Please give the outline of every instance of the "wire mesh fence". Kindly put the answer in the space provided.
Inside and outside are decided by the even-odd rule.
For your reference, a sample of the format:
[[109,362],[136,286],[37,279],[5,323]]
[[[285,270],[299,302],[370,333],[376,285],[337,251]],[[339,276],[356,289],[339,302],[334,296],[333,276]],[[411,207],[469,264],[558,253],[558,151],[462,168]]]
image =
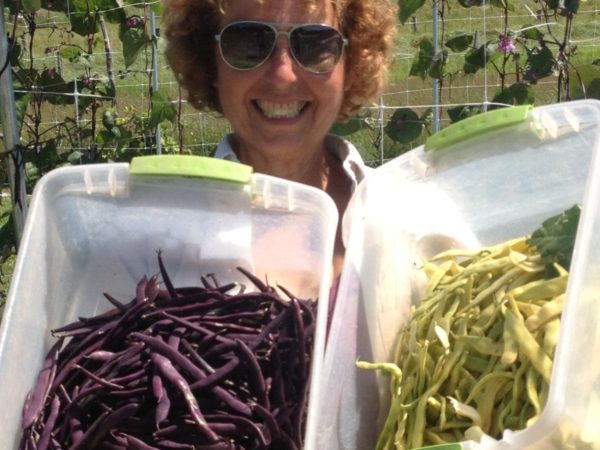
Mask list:
[[[225,120],[214,114],[195,111],[185,100],[162,55],[164,43],[160,35],[161,19],[159,2],[120,3],[115,0],[89,0],[83,4],[75,0],[43,0],[39,5],[30,0],[19,11],[11,1],[6,4],[5,18],[15,82],[14,88],[21,141],[29,167],[27,175],[32,182],[54,164],[126,159],[136,154],[166,151],[211,154],[222,135],[231,130]],[[427,136],[457,120],[493,107],[528,102],[542,104],[566,100],[575,95],[595,96],[593,62],[597,59],[599,39],[598,0],[566,3],[552,0],[525,1],[440,0],[426,3],[398,25],[398,37],[388,85],[379,103],[363,109],[350,136],[369,163],[376,165],[422,143]],[[532,72],[531,61],[547,66],[537,78]],[[498,47],[505,37],[515,46],[508,52]],[[448,42],[460,37],[465,44],[449,48]],[[539,58],[539,48],[550,49],[551,57]],[[518,92],[499,96],[498,92],[508,92],[514,84]],[[565,84],[565,77],[571,73],[571,86]],[[577,70],[582,64],[586,66],[582,77]],[[481,61],[474,61],[478,51]]]

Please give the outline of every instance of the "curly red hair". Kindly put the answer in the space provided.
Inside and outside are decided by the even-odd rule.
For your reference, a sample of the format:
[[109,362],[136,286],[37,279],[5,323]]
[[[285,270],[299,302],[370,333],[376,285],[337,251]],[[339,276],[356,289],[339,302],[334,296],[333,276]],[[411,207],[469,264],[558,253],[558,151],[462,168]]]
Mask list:
[[[332,0],[341,32],[350,41],[345,51],[346,70],[344,99],[339,114],[340,121],[350,117],[362,107],[376,102],[386,81],[396,27],[395,9],[389,0]],[[226,0],[166,0],[165,5],[164,23],[167,42],[165,54],[168,62],[181,86],[188,92],[188,100],[196,109],[222,112],[215,83],[217,73],[214,37],[219,31],[221,17],[226,7]],[[298,0],[308,8],[313,8],[324,0]],[[255,0],[263,4],[279,0]]]

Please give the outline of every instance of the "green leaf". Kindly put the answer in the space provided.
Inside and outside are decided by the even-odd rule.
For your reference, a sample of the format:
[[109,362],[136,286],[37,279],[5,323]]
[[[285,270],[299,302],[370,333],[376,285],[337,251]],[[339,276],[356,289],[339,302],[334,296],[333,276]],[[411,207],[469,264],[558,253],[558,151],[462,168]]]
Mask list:
[[357,132],[362,129],[363,123],[363,118],[352,118],[342,122],[335,122],[329,133],[339,136],[347,136]]
[[16,118],[19,125],[19,131],[21,129],[31,97],[31,94],[25,93],[15,93],[15,100]]
[[76,165],[80,164],[81,160],[83,159],[84,155],[81,151],[75,150],[68,155],[67,160],[71,165]]
[[95,6],[98,11],[102,11],[102,13],[106,21],[110,23],[123,23],[126,19],[126,13],[117,0],[95,0]]
[[416,113],[416,112],[409,108],[400,108],[394,112],[385,129],[386,135],[388,136],[394,141],[405,144],[413,141],[419,137],[423,128],[423,123]]
[[12,49],[10,56],[10,64],[14,67],[19,67],[20,65],[20,59],[22,55],[22,46],[17,42],[16,42]]
[[502,103],[510,105],[518,105],[533,104],[535,100],[535,95],[532,87],[530,84],[519,82],[497,92],[493,100],[494,103]]
[[525,67],[525,71],[523,76],[524,80],[532,84],[536,84],[539,79],[549,76],[553,73],[554,63],[554,57],[551,51],[546,47],[541,47],[537,46],[528,51],[528,58]]
[[83,52],[81,48],[77,46],[73,45],[65,45],[60,48],[59,52],[60,56],[72,62],[79,58]]
[[72,31],[82,36],[86,36],[94,33],[98,31],[98,25],[95,10],[95,4],[94,0],[72,0],[70,19]]
[[600,71],[596,65],[592,64],[590,65],[583,65],[571,67],[569,71],[569,77],[570,81],[569,86],[569,95],[572,100],[591,98],[600,99]]
[[108,131],[116,125],[116,116],[115,111],[111,109],[108,109],[103,112],[102,118],[102,122],[104,126]]
[[530,28],[520,33],[520,37],[527,39],[538,41],[544,37],[544,34],[538,29],[540,28]]
[[575,14],[578,12],[580,0],[559,0],[559,8],[563,14],[563,15],[566,13]]
[[432,62],[430,67],[427,73],[431,79],[439,79],[443,78],[444,74],[444,70],[447,59],[447,52],[443,51],[437,54],[432,58]]
[[425,4],[425,0],[399,0],[399,12],[398,14],[401,24],[405,24],[407,20],[408,20]]
[[482,44],[479,48],[470,50],[465,54],[464,61],[463,69],[466,74],[473,74],[484,67],[489,59],[489,54],[490,53],[486,54],[486,44]]
[[463,7],[466,8],[477,7],[482,6],[483,2],[483,0],[458,0],[459,4]]
[[543,0],[549,8],[555,10],[559,9],[559,0]]
[[156,127],[165,120],[174,121],[176,117],[176,112],[174,104],[169,99],[158,92],[152,94],[152,106],[150,118],[148,127],[152,129]]
[[25,176],[28,184],[32,186],[33,186],[40,177],[40,171],[39,169],[34,163],[30,162],[26,162],[25,165]]
[[125,66],[128,67],[134,63],[138,55],[150,41],[147,36],[144,29],[135,27],[129,28],[124,24],[122,22],[119,35],[123,45],[123,51]]
[[450,118],[452,123],[460,122],[459,121],[476,115],[484,112],[483,106],[473,105],[461,105],[447,109],[447,113]]
[[513,0],[490,0],[490,4],[501,9],[513,12],[515,9]]
[[4,3],[4,16],[5,20],[8,20],[8,17],[15,15],[19,7],[16,0],[4,0],[3,5]]
[[432,39],[428,37],[425,37],[420,40],[418,47],[418,52],[413,60],[409,74],[411,76],[419,76],[423,81],[426,77],[432,64],[434,52],[434,47]]
[[111,99],[116,97],[116,87],[108,82],[109,81],[104,81],[104,80],[97,84],[96,88],[96,92],[100,95],[111,98]]
[[540,253],[546,265],[550,267],[555,263],[559,264],[564,268],[569,270],[581,211],[580,205],[575,205],[566,211],[548,219],[543,222],[541,227],[533,232],[528,242],[531,245],[535,246]]
[[465,51],[470,47],[474,40],[473,34],[462,33],[455,36],[446,41],[444,45],[450,49],[455,52],[461,52]]
[[58,72],[53,68],[49,69],[45,69],[40,75],[37,81],[38,86],[45,92],[44,97],[45,100],[54,105],[61,105],[66,103],[67,99],[63,94],[72,93],[73,91]]
[[41,0],[21,0],[22,7],[24,12],[27,13],[33,13],[40,9],[41,9]]

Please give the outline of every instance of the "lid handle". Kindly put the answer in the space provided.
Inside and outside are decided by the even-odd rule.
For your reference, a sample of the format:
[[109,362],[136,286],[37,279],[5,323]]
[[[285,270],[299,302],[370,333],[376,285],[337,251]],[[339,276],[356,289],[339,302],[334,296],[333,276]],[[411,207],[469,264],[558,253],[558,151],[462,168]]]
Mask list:
[[498,129],[523,122],[527,119],[533,105],[520,105],[486,112],[457,122],[445,128],[428,138],[425,144],[425,151],[439,150],[468,139],[481,135],[490,131]]
[[195,177],[215,179],[239,183],[249,183],[252,172],[252,167],[244,164],[217,158],[191,155],[152,155],[135,157],[131,161],[129,169],[130,174],[137,175],[154,175]]

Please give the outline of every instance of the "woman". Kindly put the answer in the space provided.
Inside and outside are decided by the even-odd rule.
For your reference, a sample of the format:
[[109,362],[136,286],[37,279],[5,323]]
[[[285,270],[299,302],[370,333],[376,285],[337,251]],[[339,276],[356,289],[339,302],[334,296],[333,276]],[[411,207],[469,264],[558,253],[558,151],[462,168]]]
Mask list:
[[[365,166],[357,150],[347,141],[327,133],[335,121],[350,118],[361,106],[373,103],[377,100],[386,78],[388,58],[392,49],[395,26],[395,12],[388,0],[168,0],[164,6],[167,43],[166,56],[180,83],[188,91],[190,103],[200,110],[213,110],[223,114],[231,124],[233,132],[221,141],[215,156],[249,164],[256,171],[320,188],[332,197],[342,218],[355,187],[365,176]],[[340,219],[334,251],[334,275],[340,274],[344,253]]]

